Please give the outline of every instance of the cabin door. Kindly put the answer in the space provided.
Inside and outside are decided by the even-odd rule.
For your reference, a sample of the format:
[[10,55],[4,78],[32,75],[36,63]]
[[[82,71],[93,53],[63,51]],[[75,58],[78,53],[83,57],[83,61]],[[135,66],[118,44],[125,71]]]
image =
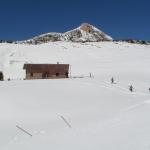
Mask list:
[[46,72],[42,74],[42,78],[45,79],[49,78],[48,77],[48,73]]
[[68,78],[68,72],[65,73],[66,78]]

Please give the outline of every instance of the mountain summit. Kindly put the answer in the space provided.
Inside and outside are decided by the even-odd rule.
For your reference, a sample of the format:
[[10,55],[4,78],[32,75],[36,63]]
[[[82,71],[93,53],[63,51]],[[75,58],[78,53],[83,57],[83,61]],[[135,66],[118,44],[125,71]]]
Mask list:
[[76,29],[75,29],[71,31],[69,31],[63,34],[63,36],[65,39],[66,40],[72,41],[75,42],[91,42],[106,41],[111,41],[112,39],[112,38],[100,30],[93,26],[87,23],[82,23],[84,24],[80,24],[82,25]]
[[49,33],[34,37],[34,38],[24,41],[22,41],[22,43],[39,44],[45,43],[51,41],[64,41],[81,42],[92,42],[107,41],[111,41],[113,40],[112,37],[108,36],[108,35],[92,25],[91,25],[87,23],[83,23],[77,28],[67,32],[63,33]]

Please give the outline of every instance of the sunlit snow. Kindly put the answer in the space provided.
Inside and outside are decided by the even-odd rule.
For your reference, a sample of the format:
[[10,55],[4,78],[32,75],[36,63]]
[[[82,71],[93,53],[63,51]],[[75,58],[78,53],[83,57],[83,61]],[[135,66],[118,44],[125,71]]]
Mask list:
[[[123,42],[102,42],[82,43],[60,42],[50,42],[50,43],[38,45],[12,44],[0,44],[0,71],[4,72],[5,81],[0,82],[0,150],[88,150],[150,150],[150,121],[149,117],[150,111],[150,92],[148,89],[150,86],[150,46],[146,45],[131,44]],[[67,79],[41,80],[23,80],[25,77],[25,72],[23,69],[23,63],[58,63],[70,63],[70,74],[71,78]],[[20,130],[15,126],[18,126],[30,133],[31,136]],[[129,85],[133,86],[134,90],[131,94],[129,90]],[[110,83],[110,78],[114,76],[115,84]],[[91,72],[92,78],[89,77]]]

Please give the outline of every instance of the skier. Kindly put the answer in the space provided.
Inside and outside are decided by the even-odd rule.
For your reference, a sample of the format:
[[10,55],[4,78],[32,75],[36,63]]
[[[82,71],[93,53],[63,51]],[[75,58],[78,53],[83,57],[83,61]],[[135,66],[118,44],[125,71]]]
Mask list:
[[149,91],[150,93],[150,88],[148,89]]
[[115,83],[114,82],[114,78],[112,76],[111,80],[111,84]]
[[132,93],[133,91],[133,86],[131,85],[130,84],[129,89]]

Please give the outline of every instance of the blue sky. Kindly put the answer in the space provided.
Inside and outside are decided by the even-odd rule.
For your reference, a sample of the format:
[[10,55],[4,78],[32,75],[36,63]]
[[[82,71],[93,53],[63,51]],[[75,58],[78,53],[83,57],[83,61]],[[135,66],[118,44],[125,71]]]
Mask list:
[[116,39],[127,39],[131,38],[138,39],[150,40],[150,10],[149,8],[150,4],[150,0],[0,0],[0,39],[7,40],[21,40],[30,38],[34,36],[48,32],[64,32],[74,28],[80,25],[81,23],[86,22],[94,25],[110,35],[111,36]]

